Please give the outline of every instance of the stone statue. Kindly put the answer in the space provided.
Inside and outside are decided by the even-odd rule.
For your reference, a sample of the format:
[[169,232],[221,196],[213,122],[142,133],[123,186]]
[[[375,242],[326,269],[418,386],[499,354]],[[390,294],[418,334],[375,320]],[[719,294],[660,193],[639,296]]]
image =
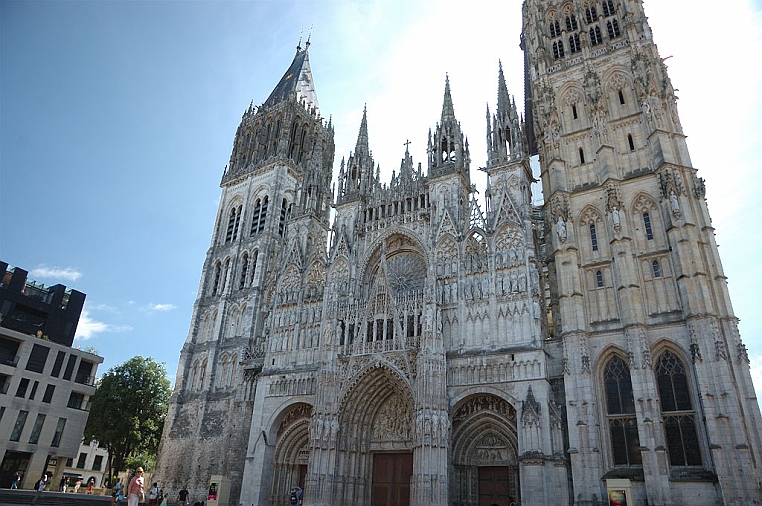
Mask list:
[[674,190],[671,190],[669,196],[670,206],[673,213],[677,215],[680,214],[680,210],[678,198]]
[[565,221],[561,215],[559,215],[555,226],[558,237],[561,242],[566,242],[567,237],[567,233]]
[[613,206],[612,211],[612,219],[615,229],[620,229],[621,225],[620,218],[620,214],[619,210],[617,206]]

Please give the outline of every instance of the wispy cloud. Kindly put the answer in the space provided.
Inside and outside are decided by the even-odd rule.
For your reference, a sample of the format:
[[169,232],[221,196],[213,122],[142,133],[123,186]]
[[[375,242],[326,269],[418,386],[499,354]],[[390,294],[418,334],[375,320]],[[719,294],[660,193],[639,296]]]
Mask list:
[[50,279],[60,281],[60,280],[72,282],[77,280],[83,275],[80,271],[72,267],[63,268],[57,267],[51,267],[41,264],[30,272],[30,277],[37,279]]
[[97,336],[95,335],[105,332],[124,332],[131,331],[132,327],[125,325],[117,326],[96,320],[90,316],[89,310],[83,308],[79,321],[75,337],[75,340],[84,341]]
[[153,303],[149,303],[148,305],[144,307],[144,310],[148,312],[166,312],[177,308],[174,304]]

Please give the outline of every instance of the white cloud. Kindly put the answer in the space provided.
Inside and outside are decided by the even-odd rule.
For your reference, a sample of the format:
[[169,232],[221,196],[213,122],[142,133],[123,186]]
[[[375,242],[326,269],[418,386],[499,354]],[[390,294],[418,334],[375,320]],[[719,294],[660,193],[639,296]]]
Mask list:
[[49,267],[43,264],[41,264],[30,272],[30,277],[37,279],[51,279],[59,281],[68,281],[70,282],[78,280],[82,275],[82,273],[73,267],[62,268],[58,267]]
[[150,303],[144,309],[149,312],[166,312],[174,309],[178,307],[173,304]]
[[105,332],[127,332],[132,330],[132,327],[128,325],[113,325],[93,319],[87,309],[83,309],[82,313],[81,313],[75,336],[75,341],[84,341],[97,336],[95,335]]

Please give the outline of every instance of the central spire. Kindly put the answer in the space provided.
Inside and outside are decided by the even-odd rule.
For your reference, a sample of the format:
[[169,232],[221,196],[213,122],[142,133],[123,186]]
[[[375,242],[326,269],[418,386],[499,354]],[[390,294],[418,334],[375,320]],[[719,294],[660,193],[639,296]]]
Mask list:
[[308,49],[310,44],[308,40],[303,49],[301,46],[301,39],[296,49],[296,54],[291,64],[268,98],[263,104],[267,107],[271,107],[283,101],[287,100],[293,92],[297,101],[304,100],[306,105],[319,110],[318,102],[309,61]]

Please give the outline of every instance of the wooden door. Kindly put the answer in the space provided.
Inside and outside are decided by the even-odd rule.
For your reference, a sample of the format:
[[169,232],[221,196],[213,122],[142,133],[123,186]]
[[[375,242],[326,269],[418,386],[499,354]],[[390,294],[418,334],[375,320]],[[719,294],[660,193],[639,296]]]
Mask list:
[[494,505],[503,506],[508,506],[510,502],[509,499],[510,492],[509,467],[497,466],[490,467],[478,467],[478,480],[479,506],[490,506]]
[[373,466],[371,506],[410,506],[410,480],[412,476],[412,470],[413,458],[412,453],[376,453],[373,457]]

